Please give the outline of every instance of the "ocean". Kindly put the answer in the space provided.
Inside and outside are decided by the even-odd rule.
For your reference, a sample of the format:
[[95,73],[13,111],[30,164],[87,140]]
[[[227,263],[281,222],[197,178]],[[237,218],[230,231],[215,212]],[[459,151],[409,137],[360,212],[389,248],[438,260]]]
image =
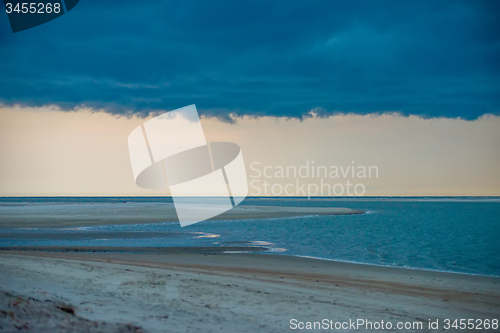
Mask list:
[[[0,228],[0,247],[37,245],[74,246],[174,247],[181,246],[262,246],[269,255],[291,255],[365,264],[494,276],[500,276],[500,199],[496,197],[429,197],[311,198],[279,198],[249,197],[240,204],[255,206],[342,207],[365,210],[367,214],[332,216],[308,216],[304,217],[206,221],[182,228],[177,222],[62,228]],[[44,198],[0,198],[0,221],[3,213],[22,212],[32,206],[49,210],[64,204],[65,209],[77,211],[83,205],[90,205],[97,210],[113,209],[117,205],[136,205],[147,209],[148,205],[161,205],[167,202],[172,204],[172,199],[163,197],[64,197]]]

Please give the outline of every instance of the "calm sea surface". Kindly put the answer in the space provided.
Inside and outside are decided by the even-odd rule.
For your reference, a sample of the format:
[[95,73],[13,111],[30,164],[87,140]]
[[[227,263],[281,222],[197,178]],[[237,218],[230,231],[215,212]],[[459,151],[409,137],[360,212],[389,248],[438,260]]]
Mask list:
[[[289,218],[208,221],[182,228],[176,223],[164,223],[53,229],[0,229],[0,246],[47,245],[72,246],[206,246],[255,245],[270,248],[267,253],[279,255],[284,254],[379,265],[500,276],[500,198],[313,198],[246,198],[242,205],[314,207],[343,207],[366,210],[367,214],[346,216],[312,216]],[[101,209],[122,204],[144,205],[154,203],[172,202],[170,198],[97,198],[0,198],[0,221],[2,217],[2,209],[18,209],[21,213],[25,204],[52,207],[56,205],[69,205],[77,211],[81,205],[95,205]]]

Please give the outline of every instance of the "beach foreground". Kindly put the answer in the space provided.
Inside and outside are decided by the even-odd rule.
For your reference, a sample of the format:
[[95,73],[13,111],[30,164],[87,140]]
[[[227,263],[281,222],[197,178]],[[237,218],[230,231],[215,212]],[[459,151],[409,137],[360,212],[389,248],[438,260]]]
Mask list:
[[[104,321],[112,325],[123,324],[153,332],[278,332],[291,331],[291,323],[329,321],[342,323],[361,319],[372,322],[411,323],[414,328],[400,331],[445,331],[444,319],[497,319],[500,312],[500,278],[362,265],[276,255],[207,253],[203,254],[181,253],[112,253],[21,251],[5,251],[0,252],[0,284],[3,290],[26,298],[70,304],[76,316],[93,321]],[[365,331],[366,327],[345,327],[338,331]],[[438,319],[439,330],[428,329],[429,318],[433,323]],[[37,322],[30,322],[31,328],[36,327]],[[10,320],[5,314],[2,322]]]

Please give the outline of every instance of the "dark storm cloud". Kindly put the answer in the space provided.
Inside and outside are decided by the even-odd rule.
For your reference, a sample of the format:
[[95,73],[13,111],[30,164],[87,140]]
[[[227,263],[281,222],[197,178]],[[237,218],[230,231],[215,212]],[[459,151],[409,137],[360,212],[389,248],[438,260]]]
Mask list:
[[87,106],[115,113],[147,113],[151,111],[173,109],[194,103],[204,114],[226,118],[231,114],[267,115],[301,117],[313,110],[318,114],[347,113],[364,114],[390,112],[427,117],[456,117],[474,119],[486,113],[500,114],[500,19],[500,1],[272,1],[179,1],[82,1],[67,15],[36,28],[12,34],[5,14],[0,15],[0,103],[35,106],[55,104],[64,109]]

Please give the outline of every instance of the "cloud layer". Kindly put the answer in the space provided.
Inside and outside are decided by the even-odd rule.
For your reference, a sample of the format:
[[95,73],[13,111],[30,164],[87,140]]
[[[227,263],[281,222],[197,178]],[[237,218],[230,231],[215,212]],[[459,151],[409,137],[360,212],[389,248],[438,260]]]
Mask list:
[[104,2],[82,1],[69,13],[54,21],[23,32],[11,34],[6,14],[0,15],[0,102],[9,105],[16,104],[32,106],[55,104],[66,110],[83,106],[106,110],[112,113],[147,113],[157,110],[169,110],[195,103],[204,115],[228,118],[230,114],[302,117],[312,111],[317,114],[348,113],[362,114],[396,112],[406,115],[475,119],[486,113],[500,115],[500,1],[383,1],[272,1],[186,1],[178,2],[121,0]]

